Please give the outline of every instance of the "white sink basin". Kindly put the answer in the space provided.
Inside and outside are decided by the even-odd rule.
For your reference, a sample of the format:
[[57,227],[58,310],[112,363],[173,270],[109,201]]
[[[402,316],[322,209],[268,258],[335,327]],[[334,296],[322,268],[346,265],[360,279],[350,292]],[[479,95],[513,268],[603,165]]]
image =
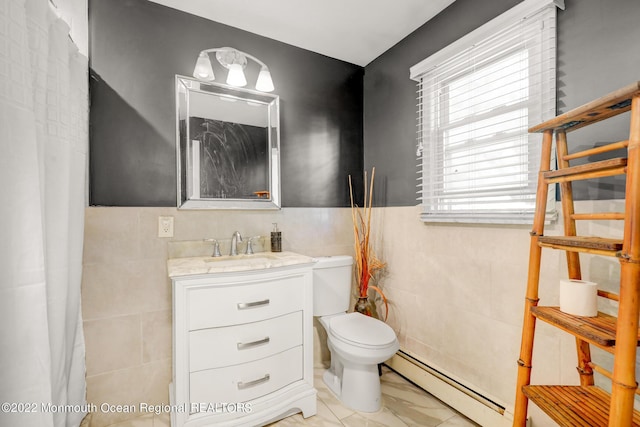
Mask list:
[[[220,257],[215,257],[204,259],[204,262],[213,266],[218,267],[228,266],[249,265],[265,264],[270,262],[273,258],[266,257],[262,256],[249,258],[245,255],[246,256]],[[243,258],[236,258],[241,257]]]
[[241,271],[258,270],[300,264],[311,263],[315,261],[310,257],[291,252],[263,252],[250,255],[244,255],[213,257],[198,257],[174,258],[168,260],[168,273],[170,277],[187,275]]
[[[211,257],[203,259],[205,262],[220,265],[230,265],[246,263],[265,263],[276,260],[286,258],[293,253],[284,253],[282,252],[278,253],[266,252],[264,253],[259,253],[248,255],[244,254],[232,256]],[[280,254],[290,254],[288,255],[282,255]]]

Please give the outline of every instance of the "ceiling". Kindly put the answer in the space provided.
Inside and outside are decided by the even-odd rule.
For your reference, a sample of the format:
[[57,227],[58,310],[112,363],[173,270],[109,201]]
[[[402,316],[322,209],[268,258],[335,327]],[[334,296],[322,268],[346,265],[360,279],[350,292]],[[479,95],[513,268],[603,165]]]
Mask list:
[[257,34],[331,57],[358,65],[365,66],[452,3],[454,0],[276,0],[272,1],[258,0],[149,0],[151,1]]

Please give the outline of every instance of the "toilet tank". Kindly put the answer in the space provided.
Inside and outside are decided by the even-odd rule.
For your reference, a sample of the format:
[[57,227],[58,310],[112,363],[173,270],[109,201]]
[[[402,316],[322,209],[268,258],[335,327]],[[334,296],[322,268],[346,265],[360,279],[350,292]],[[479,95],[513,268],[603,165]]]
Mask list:
[[330,256],[326,257],[319,257],[313,258],[316,262],[313,268],[313,303],[314,307],[313,312],[313,316],[323,316],[347,312],[349,307],[351,291],[352,275],[353,257],[349,256]]

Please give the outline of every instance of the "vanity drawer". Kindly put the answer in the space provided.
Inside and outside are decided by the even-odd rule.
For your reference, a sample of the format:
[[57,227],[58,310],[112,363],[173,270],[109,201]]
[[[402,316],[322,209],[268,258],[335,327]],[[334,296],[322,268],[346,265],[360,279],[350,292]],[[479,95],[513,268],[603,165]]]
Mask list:
[[263,321],[233,326],[198,330],[189,333],[189,354],[190,372],[239,364],[263,358],[297,346],[302,345],[302,311],[292,313]]
[[190,400],[191,404],[202,403],[246,402],[270,393],[303,378],[303,356],[302,345],[266,358],[233,366],[190,373]]
[[189,317],[188,326],[189,330],[194,330],[254,322],[301,310],[303,306],[305,277],[301,275],[286,276],[267,280],[249,282],[245,284],[236,284],[232,286],[212,287],[193,289],[189,291]]

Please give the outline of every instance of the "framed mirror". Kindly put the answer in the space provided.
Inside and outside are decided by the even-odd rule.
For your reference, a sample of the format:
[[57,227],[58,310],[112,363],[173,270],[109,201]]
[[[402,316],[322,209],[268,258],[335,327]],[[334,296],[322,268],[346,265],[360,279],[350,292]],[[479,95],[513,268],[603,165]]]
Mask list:
[[177,75],[175,79],[176,93],[177,202],[178,208],[185,209],[280,209],[280,184],[279,96],[212,82],[204,82],[191,78]]

